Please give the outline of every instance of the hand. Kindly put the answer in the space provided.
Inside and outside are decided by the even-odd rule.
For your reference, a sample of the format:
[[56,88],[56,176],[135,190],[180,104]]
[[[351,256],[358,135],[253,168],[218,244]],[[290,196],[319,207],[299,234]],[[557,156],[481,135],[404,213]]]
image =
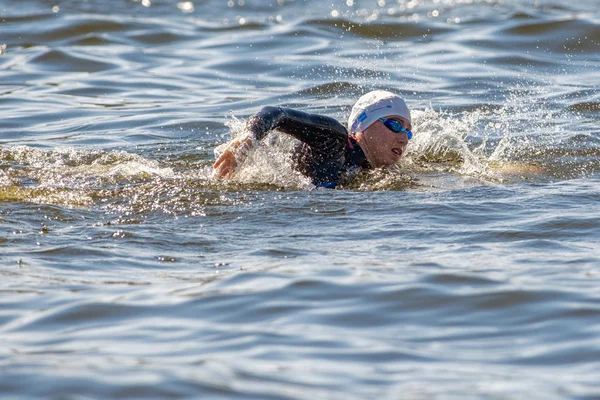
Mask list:
[[253,142],[251,136],[246,136],[241,138],[237,138],[231,141],[227,147],[213,165],[213,177],[220,179],[226,178],[230,178],[239,164],[237,163],[243,161],[247,155],[249,150],[253,147]]

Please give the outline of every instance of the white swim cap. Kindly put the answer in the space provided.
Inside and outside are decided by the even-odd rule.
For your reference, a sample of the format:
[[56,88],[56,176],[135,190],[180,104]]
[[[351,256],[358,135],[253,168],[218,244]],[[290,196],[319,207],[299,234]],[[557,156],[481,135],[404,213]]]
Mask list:
[[348,122],[348,129],[352,132],[361,132],[380,118],[393,115],[401,117],[407,120],[409,126],[405,127],[411,131],[412,125],[410,112],[406,104],[402,98],[395,94],[384,90],[377,90],[368,93],[359,98],[353,107]]

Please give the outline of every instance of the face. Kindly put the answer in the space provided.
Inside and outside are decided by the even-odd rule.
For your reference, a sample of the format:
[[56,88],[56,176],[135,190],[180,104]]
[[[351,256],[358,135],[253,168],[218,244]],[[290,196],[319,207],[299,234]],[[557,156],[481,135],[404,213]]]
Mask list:
[[[396,164],[405,152],[408,142],[407,134],[402,132],[398,133],[387,128],[384,123],[378,120],[371,125],[358,135],[361,136],[359,143],[364,150],[372,166],[375,167]],[[407,126],[406,122],[403,118],[391,115],[385,118],[397,120],[402,123],[403,127]]]

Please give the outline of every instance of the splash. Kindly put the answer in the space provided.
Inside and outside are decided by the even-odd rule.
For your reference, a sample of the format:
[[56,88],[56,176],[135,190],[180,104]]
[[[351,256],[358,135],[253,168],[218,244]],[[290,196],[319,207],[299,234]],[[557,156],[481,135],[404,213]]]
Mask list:
[[[233,182],[244,184],[253,184],[259,182],[267,183],[274,186],[301,189],[307,189],[312,187],[310,180],[298,172],[294,170],[291,156],[295,142],[292,138],[284,134],[270,134],[267,139],[256,148],[251,151],[243,162],[238,168],[238,171],[233,179]],[[225,124],[229,127],[232,139],[246,135],[245,131],[246,121],[232,116],[231,120]],[[215,149],[215,159],[219,156],[227,145],[227,142]]]
[[517,182],[523,179],[565,179],[593,174],[600,168],[598,157],[600,153],[598,142],[589,131],[572,123],[583,118],[571,109],[557,108],[545,100],[550,95],[540,88],[525,88],[517,86],[510,91],[502,105],[483,105],[477,108],[454,113],[442,110],[437,111],[432,108],[414,112],[415,137],[401,166],[417,172],[439,171],[477,178],[483,182],[498,183]]
[[[503,130],[504,124],[487,124],[483,122],[497,115],[494,111],[479,110],[457,114],[429,109],[413,112],[413,126],[416,133],[415,138],[411,141],[407,155],[399,165],[359,174],[355,180],[346,184],[344,188],[354,190],[401,190],[418,186],[419,175],[429,172],[441,172],[479,178],[479,183],[500,181],[496,165],[504,165],[503,154],[508,152],[510,139],[508,130]],[[311,188],[310,182],[293,170],[289,155],[294,142],[286,135],[274,133],[269,136],[266,142],[250,153],[233,180],[240,183],[267,182],[271,184],[302,189]],[[233,117],[230,126],[232,138],[244,134],[244,121]],[[217,156],[224,148],[219,146],[215,152]],[[490,140],[500,132],[501,139]],[[488,147],[494,146],[493,151]]]
[[218,207],[234,205],[247,202],[250,196],[247,192],[253,190],[259,192],[278,188],[271,185],[256,181],[243,184],[232,182],[217,182],[211,179],[210,160],[206,160],[200,155],[191,155],[188,143],[180,144],[182,157],[174,158],[170,152],[165,159],[151,160],[140,155],[124,151],[80,150],[71,148],[47,150],[23,146],[0,148],[0,202],[28,202],[38,204],[51,204],[69,207],[95,208],[105,212],[108,216],[114,216],[113,223],[140,223],[150,215],[157,213],[178,216],[203,216],[218,211]]
[[423,111],[413,111],[415,137],[409,146],[407,156],[403,161],[403,165],[417,171],[438,170],[462,174],[481,175],[485,173],[487,166],[484,160],[477,155],[478,151],[470,148],[467,138],[477,127],[481,112],[477,111],[458,116],[442,111],[438,112],[430,108]]
[[[542,89],[516,86],[510,91],[502,105],[488,104],[460,111],[435,110],[431,107],[413,111],[414,138],[409,145],[407,154],[398,165],[362,174],[343,188],[353,190],[402,190],[420,187],[418,182],[425,181],[427,186],[451,188],[455,182],[458,186],[515,183],[525,180],[563,179],[585,175],[600,170],[598,143],[589,140],[589,134],[575,134],[571,121],[577,117],[570,109],[556,109],[544,100],[549,95]],[[299,189],[311,188],[309,181],[294,172],[289,157],[294,142],[286,135],[273,133],[242,165],[234,181],[246,184],[260,182]],[[245,121],[233,117],[229,124],[232,138],[244,133]],[[431,176],[437,176],[439,181],[432,180]]]
[[94,186],[101,186],[117,182],[121,179],[143,178],[152,175],[157,175],[165,177],[173,177],[173,171],[169,168],[160,168],[157,162],[146,159],[138,155],[122,151],[82,150],[77,150],[73,148],[59,148],[51,150],[47,150],[24,146],[0,148],[0,162],[4,162],[9,166],[8,171],[14,175],[19,171],[26,175],[21,178],[30,181],[34,181],[39,187],[72,186],[76,185],[85,187]]
[[62,204],[72,206],[91,206],[100,190],[148,179],[157,176],[167,178],[175,176],[171,168],[160,168],[156,161],[148,160],[140,156],[122,151],[78,150],[67,148],[47,150],[25,146],[0,148],[0,163],[3,167],[0,174],[0,199],[14,201],[27,201],[43,204]]
[[[86,150],[70,148],[44,149],[22,146],[0,148],[0,201],[9,202],[23,201],[44,204],[59,204],[71,207],[99,207],[111,214],[146,214],[155,212],[192,215],[204,215],[211,212],[211,207],[230,206],[246,201],[248,194],[274,190],[310,190],[314,188],[309,179],[295,171],[290,157],[295,142],[289,135],[272,133],[244,160],[233,180],[221,181],[211,179],[213,159],[203,151],[190,155],[189,144],[180,144],[182,149],[161,157],[153,146],[150,150],[155,160],[126,151]],[[527,180],[567,179],[597,173],[600,169],[600,141],[589,126],[588,110],[557,109],[540,100],[548,96],[535,90],[516,87],[501,105],[484,105],[463,110],[436,110],[432,107],[413,111],[414,137],[409,146],[407,154],[398,165],[364,172],[342,185],[341,189],[363,191],[392,190],[449,190],[480,185],[516,183]],[[227,123],[232,138],[245,133],[245,121],[232,116]],[[214,149],[217,156],[226,144]]]

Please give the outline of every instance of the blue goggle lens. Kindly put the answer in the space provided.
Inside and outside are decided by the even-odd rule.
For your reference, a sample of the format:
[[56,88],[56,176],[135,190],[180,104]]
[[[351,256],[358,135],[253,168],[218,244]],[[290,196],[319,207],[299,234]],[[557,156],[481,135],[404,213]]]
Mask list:
[[379,122],[380,120],[387,128],[396,133],[406,133],[407,135],[408,141],[412,139],[413,135],[412,131],[406,129],[402,126],[401,122],[394,120],[386,118],[379,118]]

